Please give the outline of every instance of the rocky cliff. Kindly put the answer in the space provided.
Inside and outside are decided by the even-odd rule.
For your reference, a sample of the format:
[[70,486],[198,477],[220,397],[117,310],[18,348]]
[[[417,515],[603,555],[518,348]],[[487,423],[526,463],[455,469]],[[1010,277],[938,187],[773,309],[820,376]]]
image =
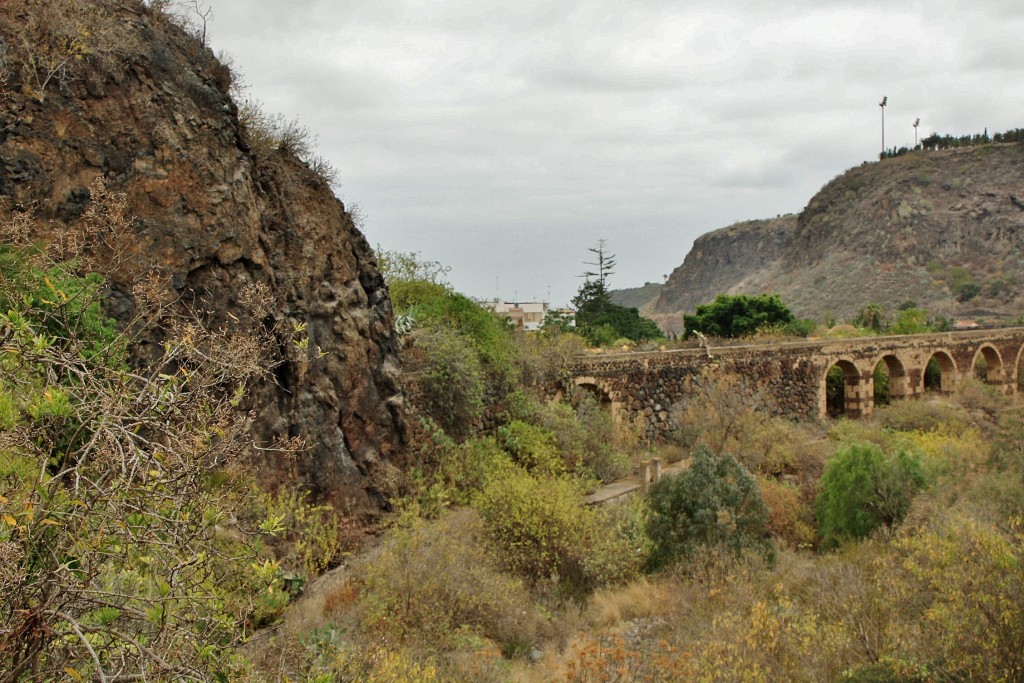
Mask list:
[[[240,313],[239,294],[248,283],[264,283],[274,296],[264,324],[278,339],[274,376],[251,393],[257,442],[270,445],[276,437],[303,437],[308,450],[298,461],[299,473],[315,490],[355,509],[368,510],[382,503],[372,483],[402,447],[405,432],[397,345],[387,290],[370,247],[325,181],[283,145],[256,153],[228,93],[231,74],[200,41],[167,16],[135,0],[11,0],[0,8],[3,96],[0,111],[0,214],[27,210],[57,226],[73,223],[91,203],[89,186],[100,176],[111,190],[126,194],[132,222],[131,259],[113,275],[108,311],[124,322],[136,309],[132,286],[147,271],[168,275],[177,296],[216,327]],[[304,363],[289,357],[280,330],[304,328],[311,346],[323,352]],[[272,473],[285,467],[266,451],[260,463]],[[145,339],[136,350],[144,358]]]
[[662,316],[687,311],[721,293],[780,293],[800,317],[851,319],[866,303],[878,303],[891,312],[906,300],[945,316],[999,320],[1020,316],[1024,303],[1024,143],[991,144],[948,150],[922,150],[851,169],[825,185],[798,216],[739,224],[701,237],[663,288],[654,310]]
[[786,215],[774,219],[746,221],[703,235],[697,239],[681,266],[675,269],[662,288],[652,313],[692,312],[697,305],[712,300],[719,293],[747,293],[758,290],[763,282],[777,269],[797,224],[796,215]]

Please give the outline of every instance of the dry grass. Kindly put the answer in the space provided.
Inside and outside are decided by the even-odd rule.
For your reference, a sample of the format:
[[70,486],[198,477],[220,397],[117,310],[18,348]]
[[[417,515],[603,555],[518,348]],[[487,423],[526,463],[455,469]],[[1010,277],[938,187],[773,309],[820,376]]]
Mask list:
[[663,613],[669,603],[669,590],[664,582],[651,582],[647,577],[641,577],[622,587],[598,590],[591,599],[588,614],[590,624],[598,628],[604,628],[640,618],[649,618]]

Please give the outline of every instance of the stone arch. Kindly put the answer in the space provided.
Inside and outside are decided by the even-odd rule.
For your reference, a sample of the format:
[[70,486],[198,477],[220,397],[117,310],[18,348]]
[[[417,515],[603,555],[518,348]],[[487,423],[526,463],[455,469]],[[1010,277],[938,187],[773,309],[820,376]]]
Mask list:
[[[957,382],[958,370],[951,354],[944,350],[937,350],[931,354],[925,366],[925,370],[922,374],[922,388],[926,391],[937,391],[945,394],[952,393],[955,389]],[[933,377],[929,369],[933,367],[937,368],[938,373],[937,377]]]
[[[853,418],[861,416],[870,412],[870,408],[864,404],[865,383],[861,373],[852,360],[845,358],[839,358],[828,365],[826,370],[820,381],[821,411],[822,416],[835,417],[842,415]],[[838,382],[839,373],[841,373],[842,381]]]
[[1023,344],[1016,356],[1016,360],[1014,364],[1014,370],[1016,377],[1017,387],[1018,391],[1024,391],[1021,385],[1024,383],[1024,372],[1022,372],[1022,364],[1024,364],[1024,346]]
[[995,347],[986,343],[979,348],[972,359],[972,371],[975,377],[989,384],[1000,385],[1005,384],[1005,369],[1001,356]]
[[[878,358],[871,366],[872,376],[872,403],[876,405],[890,401],[905,398],[912,393],[904,363],[895,354],[887,353]],[[880,400],[883,394],[882,387],[878,386],[879,368],[884,368],[884,373],[887,379],[887,384],[884,393],[885,400]]]
[[593,377],[578,377],[574,379],[574,386],[593,395],[602,409],[609,411],[616,424],[620,418],[620,411],[621,405],[616,399],[613,391],[606,382],[597,379]]

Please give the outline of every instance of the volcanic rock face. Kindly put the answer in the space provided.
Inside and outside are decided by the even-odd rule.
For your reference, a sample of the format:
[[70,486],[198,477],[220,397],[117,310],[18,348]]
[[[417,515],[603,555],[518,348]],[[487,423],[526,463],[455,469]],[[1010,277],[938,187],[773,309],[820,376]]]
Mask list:
[[697,239],[681,266],[675,269],[662,289],[652,313],[692,312],[697,305],[711,301],[719,294],[744,292],[765,273],[770,273],[778,266],[796,226],[796,215],[787,215],[776,219],[747,221],[703,235]]
[[[226,92],[230,74],[209,51],[162,15],[134,1],[72,0],[13,0],[0,13],[2,46],[15,46],[25,33],[43,50],[60,50],[59,32],[68,12],[83,12],[104,44],[87,44],[84,58],[39,89],[40,76],[23,62],[6,72],[5,98],[0,105],[0,218],[10,210],[30,210],[45,220],[74,221],[91,202],[89,185],[100,176],[111,190],[127,194],[129,215],[134,216],[130,260],[114,275],[109,310],[116,318],[127,321],[135,310],[131,281],[151,267],[169,276],[177,294],[217,326],[242,312],[237,296],[248,283],[264,283],[275,299],[264,325],[279,338],[274,377],[251,393],[256,441],[267,446],[279,437],[303,437],[308,450],[298,461],[299,471],[315,490],[362,510],[381,504],[370,482],[403,445],[405,431],[397,345],[388,293],[369,246],[327,184],[294,156],[281,150],[259,157],[245,144],[235,105]],[[314,352],[306,362],[295,361],[280,330],[302,330]],[[271,470],[282,467],[267,450],[260,458]]]
[[[992,143],[968,148],[915,151],[907,155],[853,168],[824,185],[798,216],[739,224],[703,235],[663,287],[654,312],[663,316],[690,311],[720,293],[741,294],[779,293],[799,316],[851,320],[864,305],[875,302],[891,313],[908,300],[932,312],[954,317],[1013,319],[1019,316],[1024,300],[1024,143]],[[971,295],[963,282],[971,284]]]

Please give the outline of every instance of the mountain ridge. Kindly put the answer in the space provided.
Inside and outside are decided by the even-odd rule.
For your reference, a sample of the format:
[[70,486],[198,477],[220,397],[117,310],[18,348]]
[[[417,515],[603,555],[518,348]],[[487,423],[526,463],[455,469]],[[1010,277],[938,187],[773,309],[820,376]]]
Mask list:
[[919,150],[852,168],[825,184],[799,214],[738,223],[700,236],[680,267],[673,271],[649,311],[664,324],[721,294],[779,293],[799,317],[850,319],[867,303],[877,303],[890,312],[909,301],[947,317],[975,316],[994,320],[1018,317],[1024,305],[1024,256],[1024,143],[1010,142],[943,150]]

